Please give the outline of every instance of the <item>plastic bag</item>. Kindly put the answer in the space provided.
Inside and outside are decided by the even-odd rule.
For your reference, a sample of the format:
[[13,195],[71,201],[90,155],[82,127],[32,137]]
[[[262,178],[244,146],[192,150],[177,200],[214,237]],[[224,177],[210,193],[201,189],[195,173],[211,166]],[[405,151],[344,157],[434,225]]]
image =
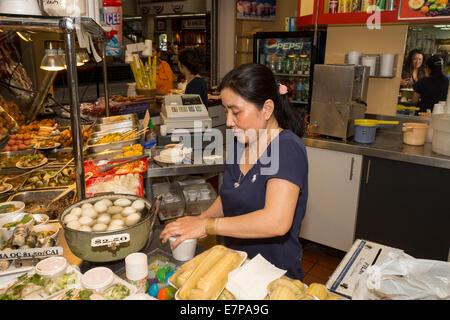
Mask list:
[[43,10],[50,16],[63,16],[78,17],[86,15],[86,0],[67,0],[53,1],[43,0]]
[[416,259],[402,252],[389,252],[386,256],[375,265],[369,267],[359,280],[353,293],[352,300],[358,300],[388,299],[395,300],[450,300],[450,262],[421,259]]

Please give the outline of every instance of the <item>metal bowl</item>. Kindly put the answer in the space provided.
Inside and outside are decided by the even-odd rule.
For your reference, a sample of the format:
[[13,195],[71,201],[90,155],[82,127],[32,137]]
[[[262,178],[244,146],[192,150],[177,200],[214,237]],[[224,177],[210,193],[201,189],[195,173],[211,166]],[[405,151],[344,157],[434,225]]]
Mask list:
[[[60,217],[60,223],[64,230],[64,235],[67,243],[73,254],[81,259],[92,262],[109,262],[123,259],[130,253],[137,252],[143,249],[152,235],[155,219],[159,205],[160,199],[157,205],[155,199],[152,204],[146,199],[138,196],[121,194],[116,194],[112,195],[108,195],[92,197],[75,203],[64,210]],[[142,212],[142,219],[135,225],[114,231],[94,232],[90,232],[75,230],[67,227],[63,222],[65,217],[73,208],[80,207],[86,203],[95,203],[103,199],[115,200],[123,198],[133,201],[138,199],[143,200],[145,204],[145,208]],[[104,242],[105,236],[111,240],[117,239],[118,243]],[[123,242],[120,241],[127,238],[130,240]],[[106,243],[106,245],[97,246],[101,243]]]

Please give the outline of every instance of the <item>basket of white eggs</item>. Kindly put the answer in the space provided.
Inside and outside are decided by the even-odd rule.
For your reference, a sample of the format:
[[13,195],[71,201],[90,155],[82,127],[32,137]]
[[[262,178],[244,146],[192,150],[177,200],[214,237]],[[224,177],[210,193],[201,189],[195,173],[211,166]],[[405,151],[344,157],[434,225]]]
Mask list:
[[73,254],[84,260],[92,262],[106,262],[124,259],[128,254],[142,250],[152,236],[153,226],[159,205],[155,205],[156,197],[152,203],[148,200],[139,196],[120,194],[113,194],[92,197],[75,203],[65,209],[60,216],[60,223],[63,228],[66,241]]

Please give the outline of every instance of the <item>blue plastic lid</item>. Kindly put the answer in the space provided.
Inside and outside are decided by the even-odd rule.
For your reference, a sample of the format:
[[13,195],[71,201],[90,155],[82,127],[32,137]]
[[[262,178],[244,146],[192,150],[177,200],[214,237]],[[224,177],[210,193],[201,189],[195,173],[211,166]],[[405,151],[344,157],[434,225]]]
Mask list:
[[156,145],[156,141],[154,140],[149,140],[151,141],[142,142],[141,144],[143,148],[150,148]]

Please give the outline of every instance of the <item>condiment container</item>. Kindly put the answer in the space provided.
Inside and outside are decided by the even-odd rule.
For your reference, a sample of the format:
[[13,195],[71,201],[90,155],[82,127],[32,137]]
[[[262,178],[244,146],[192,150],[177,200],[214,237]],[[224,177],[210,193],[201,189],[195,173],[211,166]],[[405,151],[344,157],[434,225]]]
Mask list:
[[403,130],[403,143],[410,145],[414,145],[418,146],[426,144],[425,143],[427,132],[428,127],[429,129],[429,125],[424,123],[403,123],[402,132]]
[[82,286],[86,289],[94,290],[98,292],[101,292],[113,283],[114,279],[114,275],[112,271],[108,268],[104,267],[97,267],[87,271],[83,274],[81,278],[81,282]]
[[66,270],[69,265],[67,261],[64,257],[50,257],[40,261],[35,268],[37,274],[43,277],[55,279],[65,274]]

